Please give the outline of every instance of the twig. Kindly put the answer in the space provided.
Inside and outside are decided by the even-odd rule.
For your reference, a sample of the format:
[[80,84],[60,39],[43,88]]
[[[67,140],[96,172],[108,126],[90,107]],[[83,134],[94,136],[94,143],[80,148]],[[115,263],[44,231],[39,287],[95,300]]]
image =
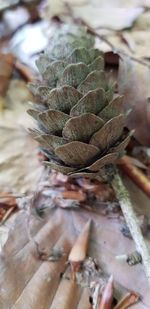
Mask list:
[[[125,52],[124,50],[116,48],[106,37],[107,36],[99,34],[96,30],[88,25],[85,21],[80,18],[75,18],[73,14],[73,11],[71,7],[68,3],[65,3],[65,5],[68,11],[68,13],[72,18],[75,23],[79,23],[87,28],[88,32],[92,34],[97,37],[104,42],[111,48],[114,53],[118,53],[120,55],[125,56],[136,62],[148,67],[150,67],[150,65],[146,62],[141,59],[139,59]],[[101,27],[102,30],[105,27]],[[109,28],[107,28],[110,30],[113,30]],[[106,27],[105,29],[107,29]],[[100,27],[99,28],[100,30]]]
[[120,203],[121,208],[127,224],[130,230],[130,232],[134,241],[135,242],[137,251],[141,254],[143,266],[144,266],[145,273],[149,283],[150,285],[150,255],[143,236],[140,228],[138,222],[137,218],[132,206],[128,192],[125,187],[117,171],[116,170],[112,181],[112,185],[116,194],[117,197]]
[[118,165],[121,170],[130,178],[131,178],[134,183],[149,197],[150,197],[150,182],[149,180],[140,169],[135,166],[129,161],[127,156],[124,156],[118,161]]
[[86,23],[85,22],[81,20],[82,24],[86,26],[89,33],[90,33],[96,36],[101,40],[107,44],[112,50],[114,52],[119,54],[123,56],[125,56],[136,62],[137,62],[145,66],[150,67],[150,65],[146,62],[141,59],[139,59],[127,53],[121,49],[115,47],[106,37],[107,36],[102,35],[98,33],[91,27]]

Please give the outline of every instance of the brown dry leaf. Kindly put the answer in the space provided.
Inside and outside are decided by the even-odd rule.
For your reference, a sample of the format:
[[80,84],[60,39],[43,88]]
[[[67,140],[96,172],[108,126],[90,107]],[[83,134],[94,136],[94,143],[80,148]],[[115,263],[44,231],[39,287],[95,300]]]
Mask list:
[[[89,246],[87,254],[91,257],[96,259],[102,270],[108,274],[113,274],[114,280],[114,286],[120,292],[119,300],[128,290],[133,290],[143,296],[142,302],[134,306],[134,309],[144,309],[148,308],[150,301],[149,289],[142,265],[138,265],[131,267],[126,263],[120,262],[115,259],[116,255],[132,252],[135,249],[133,241],[126,238],[120,233],[120,219],[109,219],[99,214],[99,207],[96,212],[90,212],[79,208],[78,210],[65,210],[61,208],[54,208],[49,210],[42,219],[32,213],[29,221],[29,215],[23,210],[18,213],[16,220],[9,234],[8,240],[4,247],[3,254],[0,265],[0,308],[4,309],[13,308],[17,309],[24,308],[38,308],[42,309],[54,308],[61,309],[80,308],[88,308],[89,302],[89,297],[84,288],[77,285],[63,276],[59,276],[66,270],[66,263],[70,251],[75,241],[88,220],[92,218],[92,228],[90,234]],[[65,254],[56,261],[42,261],[38,258],[35,244],[32,239],[31,235],[38,244],[40,248],[46,251],[55,250],[62,250]],[[39,194],[36,204],[49,203],[49,198]],[[142,213],[145,208],[149,211],[149,200],[142,200]],[[140,196],[137,196],[135,205],[139,204],[139,208],[141,208]],[[30,226],[30,242],[28,236]],[[120,285],[115,285],[117,281]],[[124,286],[125,290],[119,286]],[[82,304],[86,304],[86,306],[82,307]]]
[[38,159],[37,152],[37,143],[35,143],[23,129],[7,128],[1,127],[0,132],[1,153],[0,154],[0,166],[1,170],[0,177],[0,186],[2,192],[6,192],[23,193],[29,191],[35,190],[38,182],[41,176],[43,168],[42,168],[41,164]]
[[[109,29],[102,29],[98,30],[98,33],[103,36],[103,35],[106,36],[107,40],[114,46],[114,48],[121,50],[129,55],[131,55],[136,58],[145,58],[142,60],[149,60],[150,58],[149,40],[150,38],[150,13],[149,11],[145,11],[139,16],[133,25],[132,28],[123,30],[124,31],[113,31],[113,28]],[[112,50],[111,46],[100,40],[99,40],[97,44],[98,47],[104,52],[106,52]]]
[[150,147],[150,136],[149,132],[150,124],[150,105],[149,101],[150,95],[150,90],[149,86],[150,82],[150,68],[139,63],[135,63],[128,58],[124,57],[120,59],[118,82],[119,93],[124,95],[124,105],[126,110],[131,108],[132,110],[128,117],[127,122],[127,126],[131,129],[135,129],[135,137],[143,144]]
[[45,15],[49,18],[55,16],[59,16],[64,20],[68,19],[69,12],[68,9],[68,5],[71,10],[75,18],[79,18],[89,25],[94,28],[102,27],[106,28],[110,28],[116,30],[121,30],[125,28],[131,27],[133,23],[137,18],[143,11],[142,6],[142,0],[140,3],[140,7],[138,7],[138,0],[135,4],[135,1],[115,0],[111,0],[108,4],[105,0],[98,1],[100,0],[77,0],[79,1],[69,0],[65,1],[59,0],[55,1],[49,0],[48,1],[45,11]]

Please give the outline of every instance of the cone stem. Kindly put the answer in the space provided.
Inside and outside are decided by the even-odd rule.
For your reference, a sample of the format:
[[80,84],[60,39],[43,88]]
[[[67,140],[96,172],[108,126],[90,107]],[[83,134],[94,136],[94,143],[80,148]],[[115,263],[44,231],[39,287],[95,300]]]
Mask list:
[[150,255],[146,244],[140,228],[138,222],[137,218],[132,206],[129,194],[122,181],[117,171],[116,170],[112,181],[112,185],[115,192],[124,216],[127,224],[129,228],[131,234],[134,241],[135,242],[137,251],[141,254],[143,264],[146,276],[150,286]]

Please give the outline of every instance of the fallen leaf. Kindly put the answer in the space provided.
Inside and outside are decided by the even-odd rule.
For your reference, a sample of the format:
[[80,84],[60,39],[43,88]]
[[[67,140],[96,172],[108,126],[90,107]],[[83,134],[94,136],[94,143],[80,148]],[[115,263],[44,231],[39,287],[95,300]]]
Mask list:
[[0,160],[1,173],[0,174],[0,182],[1,192],[12,192],[17,194],[22,193],[29,191],[35,190],[37,184],[42,174],[44,168],[39,161],[37,154],[38,149],[37,148],[38,144],[34,142],[27,132],[26,128],[27,128],[30,123],[31,127],[33,123],[32,123],[26,112],[27,106],[27,101],[33,99],[24,81],[14,79],[10,82],[8,90],[5,99],[7,104],[7,108],[0,114],[0,141],[1,145]]
[[22,193],[29,191],[35,190],[38,182],[42,174],[43,168],[41,164],[38,160],[37,153],[37,145],[28,135],[23,129],[7,128],[2,127],[0,130],[1,149],[0,158],[1,173],[0,174],[0,183],[1,191],[5,192]]
[[[89,287],[85,287],[73,283],[65,277],[67,267],[66,262],[77,237],[81,232],[89,219],[92,219],[92,228],[90,233],[89,244],[87,254],[91,258],[96,259],[102,270],[108,274],[113,274],[114,280],[114,291],[119,299],[123,296],[130,290],[134,290],[142,296],[142,301],[133,308],[138,309],[144,309],[149,306],[150,300],[149,288],[145,276],[142,265],[137,265],[131,268],[127,263],[121,263],[115,259],[116,255],[134,251],[135,249],[133,241],[124,237],[119,230],[120,224],[120,219],[110,219],[99,214],[99,210],[97,207],[97,212],[91,212],[81,209],[68,211],[60,208],[49,209],[49,212],[41,219],[33,213],[30,218],[27,212],[23,210],[18,213],[10,231],[8,240],[3,249],[3,256],[0,262],[0,305],[1,309],[10,308],[20,309],[25,305],[28,308],[55,308],[59,309],[66,308],[78,308],[78,304],[87,303],[90,307],[89,298],[89,293],[85,293]],[[37,258],[36,248],[32,239],[29,240],[29,227],[30,229],[30,234],[42,249],[49,253],[51,249],[62,249],[65,255],[57,261],[42,261]],[[49,203],[50,196],[45,198],[40,194],[35,204]],[[136,200],[134,205],[139,206],[139,210],[141,210],[140,192],[136,191]],[[149,211],[149,200],[142,200],[142,213],[146,207]],[[132,188],[132,196],[134,191]],[[64,275],[62,279],[62,272]],[[90,283],[90,277],[88,277]],[[80,308],[86,308],[81,306]]]
[[126,57],[121,57],[120,61],[118,79],[118,87],[119,93],[124,95],[124,104],[125,110],[132,109],[130,113],[127,118],[127,125],[129,129],[136,129],[134,134],[138,141],[146,146],[150,146],[150,137],[149,133],[150,121],[150,105],[149,101],[150,93],[149,82],[150,84],[150,68],[139,63],[135,63],[130,59]]
[[96,0],[86,1],[81,0],[77,1],[68,0],[64,2],[60,0],[55,1],[49,0],[48,1],[45,11],[45,15],[49,18],[54,16],[58,16],[64,20],[67,15],[69,15],[68,5],[72,12],[72,13],[75,18],[79,18],[92,27],[95,28],[101,27],[106,28],[110,28],[116,30],[121,30],[125,28],[131,27],[133,23],[137,18],[143,11],[143,7],[136,7],[136,4],[132,5],[131,1],[129,2],[114,0],[109,1],[109,2]]

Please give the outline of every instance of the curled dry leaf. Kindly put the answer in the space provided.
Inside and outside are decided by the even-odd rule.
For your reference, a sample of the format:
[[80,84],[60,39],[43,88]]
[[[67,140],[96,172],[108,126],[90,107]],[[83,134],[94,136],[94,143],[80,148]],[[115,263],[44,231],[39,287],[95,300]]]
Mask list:
[[28,136],[26,132],[20,128],[19,130],[14,128],[6,128],[2,127],[0,131],[0,135],[2,151],[1,150],[0,159],[1,169],[0,182],[1,190],[6,192],[11,191],[19,193],[23,193],[28,191],[35,190],[37,184],[42,174],[43,170],[42,166],[38,160],[37,153],[37,144]]
[[150,96],[150,90],[149,86],[150,82],[150,68],[139,63],[136,63],[127,57],[121,57],[119,66],[118,85],[119,93],[124,95],[124,107],[127,111],[130,107],[132,110],[127,119],[127,125],[129,129],[136,129],[134,134],[138,141],[146,146],[150,146],[150,136],[149,132],[150,124],[150,104],[149,100]]
[[133,292],[130,292],[126,294],[119,302],[114,308],[115,309],[126,309],[130,306],[138,302],[140,298],[138,294]]
[[26,86],[25,82],[21,80],[14,79],[10,81],[6,96],[5,98],[8,108],[3,111],[0,115],[0,145],[1,149],[0,154],[0,165],[1,169],[0,178],[0,182],[1,192],[23,193],[28,191],[35,190],[37,184],[42,174],[43,170],[42,164],[39,161],[37,154],[37,143],[33,141],[31,137],[27,133],[25,128],[22,128],[22,126],[27,127],[30,122],[31,125],[31,120],[27,117],[26,112],[27,104],[28,100],[32,100],[32,96]]

